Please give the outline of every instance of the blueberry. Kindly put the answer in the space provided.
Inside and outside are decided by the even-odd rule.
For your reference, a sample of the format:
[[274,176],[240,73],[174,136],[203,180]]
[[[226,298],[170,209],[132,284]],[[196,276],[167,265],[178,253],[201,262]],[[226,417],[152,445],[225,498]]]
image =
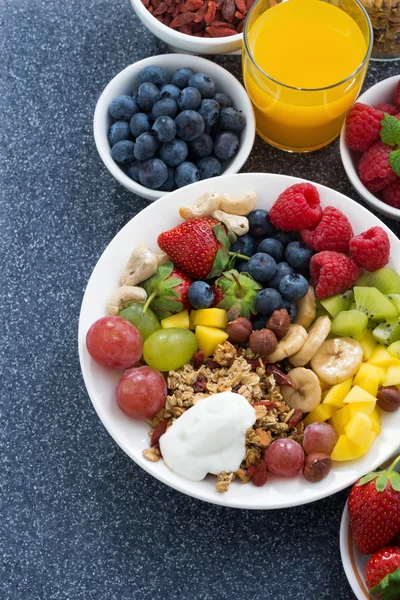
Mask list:
[[134,142],[127,140],[123,140],[118,142],[113,146],[111,151],[111,155],[114,161],[119,162],[117,163],[127,164],[135,160],[134,152],[135,150],[135,146]]
[[175,181],[176,185],[180,188],[185,186],[196,182],[200,180],[200,175],[198,170],[196,166],[192,163],[187,161],[182,163],[176,168],[175,173]]
[[162,98],[153,105],[152,110],[152,116],[156,119],[161,116],[167,116],[174,119],[178,111],[178,107],[176,101],[170,98]]
[[145,132],[139,136],[136,140],[135,148],[134,153],[136,160],[142,161],[146,161],[153,157],[156,152],[158,147],[158,143],[156,135],[154,132]]
[[177,129],[177,136],[186,141],[193,141],[197,139],[204,131],[205,127],[203,118],[200,114],[192,110],[185,110],[176,117],[175,121]]
[[173,76],[172,79],[172,84],[176,85],[178,88],[183,89],[188,86],[188,82],[190,78],[194,75],[194,72],[189,68],[182,68],[178,70],[177,70]]
[[162,185],[160,189],[164,191],[168,191],[168,192],[172,191],[176,189],[175,178],[174,179],[175,171],[172,167],[167,167],[168,171],[168,176],[166,180]]
[[166,180],[168,176],[168,172],[167,167],[163,161],[157,158],[153,158],[142,163],[139,172],[139,179],[141,184],[146,187],[152,189],[159,189],[163,184]]
[[284,255],[284,247],[279,241],[272,238],[267,238],[262,240],[257,249],[258,252],[262,252],[268,254],[274,258],[277,263],[283,261]]
[[213,148],[213,141],[210,135],[206,133],[202,133],[195,141],[188,143],[189,150],[191,155],[196,158],[203,158],[211,155]]
[[297,269],[308,269],[311,258],[313,254],[313,250],[308,247],[304,242],[297,241],[293,241],[288,244],[285,251],[285,257],[288,263],[292,266]]
[[267,321],[268,319],[268,315],[266,314],[260,314],[255,317],[252,322],[253,328],[253,330],[257,330],[264,329]]
[[282,243],[282,244],[285,248],[290,242],[295,241],[298,239],[297,233],[295,232],[287,232],[279,231],[273,235],[273,238],[277,240]]
[[243,236],[239,236],[236,240],[230,247],[230,252],[237,252],[245,256],[250,257],[255,253],[256,249],[256,243],[254,239],[248,234],[244,234]]
[[138,78],[138,82],[139,86],[146,82],[150,82],[159,87],[163,86],[167,80],[167,75],[165,71],[162,67],[155,65],[151,65],[144,68],[139,72]]
[[146,82],[141,84],[138,90],[138,97],[137,101],[139,106],[143,111],[147,111],[151,110],[153,106],[161,97],[160,91],[152,82]]
[[270,255],[260,252],[258,252],[250,258],[249,265],[249,272],[252,277],[257,281],[262,282],[267,281],[273,277],[276,271],[276,262]]
[[297,313],[297,308],[296,304],[294,300],[289,300],[285,298],[282,298],[282,304],[281,308],[286,309],[289,315],[291,323],[292,322],[293,322],[296,317]]
[[221,160],[228,160],[233,158],[237,152],[239,147],[239,140],[236,134],[229,132],[224,132],[217,135],[214,141],[214,152],[217,158]]
[[240,273],[244,272],[249,273],[248,268],[248,262],[250,261],[244,260],[240,260],[242,261],[238,261],[235,265],[236,270]]
[[143,133],[150,131],[151,127],[148,116],[143,113],[137,113],[131,118],[130,123],[130,129],[134,137],[137,138]]
[[277,269],[275,274],[268,282],[268,286],[272,288],[279,289],[279,284],[282,278],[286,275],[295,273],[295,270],[286,262],[281,262],[277,264]]
[[216,93],[213,98],[215,100],[219,103],[220,107],[221,110],[225,108],[228,108],[232,106],[232,102],[230,98],[226,94],[222,93]]
[[159,153],[159,157],[165,162],[167,166],[175,167],[182,163],[186,158],[188,154],[188,149],[186,144],[183,140],[179,140],[175,139],[170,142],[164,143],[160,148]]
[[129,127],[129,123],[127,121],[119,120],[114,123],[110,128],[109,133],[109,141],[111,146],[113,146],[118,142],[124,140],[130,140],[132,136],[131,137],[131,132]]
[[206,127],[212,127],[217,121],[219,116],[220,108],[218,102],[212,99],[203,99],[199,108],[198,111],[202,116]]
[[111,116],[116,120],[120,120],[129,121],[135,113],[139,111],[137,103],[135,99],[130,96],[126,95],[121,95],[114,99],[111,103],[109,107],[109,112]]
[[129,177],[135,181],[135,182],[140,183],[139,174],[139,170],[142,164],[140,161],[136,161],[132,163],[129,166],[127,173]]
[[198,89],[193,87],[185,87],[180,93],[177,99],[177,104],[181,110],[197,110],[201,103],[201,95]]
[[175,85],[171,84],[165,84],[161,89],[161,97],[164,98],[171,98],[176,101],[177,101],[178,97],[180,93],[180,89]]
[[203,73],[196,73],[189,78],[188,85],[196,88],[200,91],[202,98],[212,98],[215,93],[215,85],[212,79],[208,76]]
[[203,281],[196,281],[191,284],[188,290],[188,298],[191,305],[194,309],[199,309],[208,308],[212,306],[214,299],[214,293],[210,285]]
[[279,292],[274,289],[268,288],[264,288],[257,293],[255,303],[257,312],[267,315],[278,309],[282,308],[282,298]]
[[223,129],[236,132],[239,132],[243,130],[246,124],[246,119],[242,113],[238,111],[231,107],[221,109],[220,118],[220,123]]
[[268,211],[260,209],[257,209],[250,212],[247,217],[249,222],[249,230],[250,234],[257,238],[262,238],[270,236],[274,233],[274,228],[270,222]]
[[222,168],[220,162],[216,158],[212,156],[207,157],[203,158],[196,164],[199,170],[201,180],[219,176]]
[[302,297],[307,293],[309,286],[308,281],[302,275],[294,273],[294,274],[285,275],[281,280],[279,284],[279,292],[286,298],[290,300],[294,300],[298,299]]
[[164,143],[172,141],[175,137],[176,133],[176,126],[174,120],[167,116],[159,116],[155,121],[152,127],[153,130],[156,131],[158,138],[160,142]]

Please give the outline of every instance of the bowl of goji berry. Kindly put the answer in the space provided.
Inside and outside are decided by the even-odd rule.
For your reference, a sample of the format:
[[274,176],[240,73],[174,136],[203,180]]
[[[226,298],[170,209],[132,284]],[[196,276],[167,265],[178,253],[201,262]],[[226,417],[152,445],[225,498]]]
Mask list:
[[223,54],[241,51],[242,43],[244,22],[247,14],[255,0],[130,0],[132,6],[141,22],[157,37],[169,45],[171,49],[175,51],[196,54]]
[[354,188],[363,199],[377,211],[395,220],[400,221],[400,80],[399,75],[386,79],[373,86],[363,93],[349,111],[341,133],[340,142],[340,152],[344,169]]

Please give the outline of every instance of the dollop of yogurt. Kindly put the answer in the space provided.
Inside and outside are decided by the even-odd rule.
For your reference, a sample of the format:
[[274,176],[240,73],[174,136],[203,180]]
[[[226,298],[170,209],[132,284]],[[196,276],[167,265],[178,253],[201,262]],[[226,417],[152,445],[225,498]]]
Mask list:
[[200,401],[180,416],[160,439],[160,448],[164,461],[170,469],[185,478],[194,481],[201,481],[208,473],[217,474],[223,471],[237,472],[245,455],[245,438],[246,430],[254,424],[256,419],[254,409],[248,401],[242,395],[228,391],[212,395]]

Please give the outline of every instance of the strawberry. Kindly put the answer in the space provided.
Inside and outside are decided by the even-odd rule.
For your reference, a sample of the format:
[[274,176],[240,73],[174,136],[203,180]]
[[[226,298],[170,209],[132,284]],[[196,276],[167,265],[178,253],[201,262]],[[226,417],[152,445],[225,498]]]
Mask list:
[[383,548],[372,555],[368,561],[365,570],[365,580],[371,594],[383,600],[393,600],[400,598],[400,547],[396,546],[389,546]]
[[394,471],[395,467],[400,461],[400,456],[398,456],[388,470],[370,473],[359,480],[353,487],[350,493],[348,509],[355,545],[362,554],[369,554],[374,552],[390,542],[395,535],[400,532],[400,474]]
[[173,262],[192,277],[198,279],[205,279],[219,276],[228,265],[229,261],[229,240],[224,226],[213,218],[196,218],[187,220],[171,230],[161,233],[158,238],[158,246],[170,256]]
[[193,280],[185,273],[175,267],[170,261],[159,266],[155,274],[144,282],[141,286],[146,290],[148,297],[142,312],[145,312],[149,305],[159,319],[162,319],[186,309],[190,306],[188,298],[188,290]]
[[219,303],[219,302],[223,300],[224,296],[222,289],[217,285],[215,283],[212,287],[213,292],[214,294],[213,307],[216,307]]
[[257,293],[262,287],[260,284],[253,280],[251,276],[245,272],[239,273],[236,269],[232,269],[223,273],[216,281],[215,286],[221,289],[223,297],[216,306],[219,308],[227,310],[227,316],[229,321],[241,316],[246,318],[250,318],[251,314],[256,312],[255,303]]

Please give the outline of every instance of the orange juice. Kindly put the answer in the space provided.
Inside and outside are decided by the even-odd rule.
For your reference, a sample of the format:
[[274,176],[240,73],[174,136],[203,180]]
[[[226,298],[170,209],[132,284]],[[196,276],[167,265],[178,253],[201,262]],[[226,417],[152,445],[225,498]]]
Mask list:
[[[249,17],[246,32],[247,48],[244,53],[243,65],[245,85],[255,108],[258,132],[264,139],[281,148],[297,151],[313,150],[326,145],[338,135],[346,113],[356,98],[364,78],[367,62],[362,63],[368,54],[369,38],[368,21],[362,22],[362,8],[353,0],[345,0],[346,11],[322,0],[288,0],[275,5],[273,0],[260,0]],[[354,7],[353,13],[348,7]]]

